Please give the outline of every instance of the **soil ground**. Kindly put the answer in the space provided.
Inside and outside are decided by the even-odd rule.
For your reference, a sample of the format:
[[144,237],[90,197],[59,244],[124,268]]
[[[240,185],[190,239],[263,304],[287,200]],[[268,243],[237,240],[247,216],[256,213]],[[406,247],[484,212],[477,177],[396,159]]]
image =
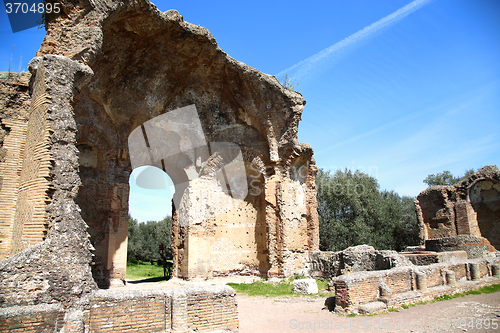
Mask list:
[[[449,332],[500,332],[500,292],[490,294],[470,295],[464,297],[402,309],[398,312],[384,313],[372,316],[362,315],[351,317],[328,311],[324,305],[326,297],[301,296],[297,297],[272,297],[237,295],[240,328],[239,333],[281,333],[290,332],[295,333],[340,332],[344,333],[359,332],[405,332],[426,333]],[[126,289],[144,289],[173,288],[193,283],[174,278],[168,281],[159,282],[139,281],[128,281]],[[259,279],[255,277],[236,277],[220,278],[207,281],[200,280],[196,283],[205,285],[222,284],[229,282],[248,283]]]
[[[359,315],[354,317],[347,317],[324,309],[324,298],[299,297],[285,298],[256,297],[252,296],[237,295],[240,326],[240,333],[252,333],[256,332],[273,333],[294,332],[298,333],[321,332],[420,332],[500,332],[500,292],[488,294],[473,295],[402,309],[398,312],[385,313],[372,316]],[[486,327],[489,322],[489,328]]]

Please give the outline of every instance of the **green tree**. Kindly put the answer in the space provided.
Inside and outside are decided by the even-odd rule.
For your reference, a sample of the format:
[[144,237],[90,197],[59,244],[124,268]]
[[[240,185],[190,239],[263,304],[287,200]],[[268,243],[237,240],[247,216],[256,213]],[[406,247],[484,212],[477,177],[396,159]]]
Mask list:
[[465,180],[472,175],[475,171],[471,168],[464,173],[464,175],[456,177],[449,171],[447,170],[440,173],[428,175],[422,182],[426,183],[429,187],[439,185],[453,185]]
[[365,244],[371,245],[378,249],[392,249],[401,251],[408,245],[415,245],[419,243],[418,234],[418,227],[415,212],[414,199],[410,197],[401,197],[393,191],[380,191],[378,181],[374,178],[359,171],[353,172],[349,170],[342,171],[338,170],[333,174],[319,169],[316,180],[317,188],[318,211],[320,222],[320,250],[338,251],[354,245]]
[[169,215],[160,221],[148,221],[143,223],[139,223],[129,215],[129,221],[128,244],[127,253],[129,261],[161,261],[161,256],[159,250],[159,245],[163,244],[166,252],[167,258],[172,259],[171,246],[171,229],[172,219]]

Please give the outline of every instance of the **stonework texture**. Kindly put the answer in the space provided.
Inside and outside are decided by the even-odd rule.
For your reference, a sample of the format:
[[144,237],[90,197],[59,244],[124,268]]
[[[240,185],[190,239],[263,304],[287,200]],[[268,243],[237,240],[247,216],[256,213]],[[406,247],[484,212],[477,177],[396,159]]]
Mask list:
[[238,331],[238,316],[236,299],[234,290],[227,286],[219,286],[201,287],[191,286],[174,289],[150,290],[135,291],[131,290],[98,290],[83,298],[72,308],[66,308],[60,304],[42,304],[31,306],[17,306],[6,308],[0,308],[0,332],[69,332],[73,333],[96,332],[208,332],[215,331],[234,332]]
[[[61,0],[61,13],[46,14],[46,36],[37,55],[28,65],[31,75],[28,83],[1,83],[0,174],[0,291],[0,306],[32,306],[43,303],[72,304],[100,287],[105,288],[125,278],[128,225],[129,178],[132,170],[130,151],[130,134],[144,132],[148,121],[189,106],[195,107],[206,147],[194,147],[207,154],[187,153],[175,159],[159,158],[150,164],[165,171],[175,183],[172,232],[173,276],[191,279],[233,274],[252,274],[272,276],[287,276],[304,272],[310,251],[318,251],[319,235],[315,181],[316,168],[311,147],[298,142],[298,125],[305,102],[301,95],[282,86],[275,77],[260,72],[232,58],[219,48],[214,38],[207,29],[184,21],[176,10],[161,12],[147,0]],[[224,183],[234,180],[220,178],[232,157],[206,148],[222,142],[233,144],[241,154],[248,193],[245,197],[235,197]],[[165,140],[165,146],[186,145],[184,137]],[[144,151],[154,155],[148,141],[146,136]]]
[[367,245],[357,245],[338,252],[316,251],[311,253],[308,272],[310,276],[323,279],[328,279],[345,274],[356,272],[382,270],[413,265],[411,261],[404,255],[399,254],[395,251],[389,250],[377,250],[371,246]]
[[[419,194],[416,200],[416,209],[421,231],[421,237],[426,243],[426,249],[433,251],[442,251],[463,250],[467,251],[471,258],[482,257],[484,251],[488,252],[500,250],[500,170],[495,166],[485,166],[466,180],[452,186],[433,186]],[[434,239],[446,239],[440,241]]]
[[[380,311],[387,307],[399,306],[403,304],[415,303],[432,299],[437,296],[452,294],[478,288],[485,285],[497,284],[499,280],[492,272],[492,268],[500,262],[500,258],[493,258],[470,259],[453,263],[440,263],[423,266],[413,266],[399,267],[386,270],[366,271],[344,274],[335,278],[329,283],[329,287],[335,289],[335,311],[342,312],[354,312],[365,313],[375,311]],[[381,307],[377,302],[383,302],[386,307]],[[454,278],[450,279],[453,274]]]

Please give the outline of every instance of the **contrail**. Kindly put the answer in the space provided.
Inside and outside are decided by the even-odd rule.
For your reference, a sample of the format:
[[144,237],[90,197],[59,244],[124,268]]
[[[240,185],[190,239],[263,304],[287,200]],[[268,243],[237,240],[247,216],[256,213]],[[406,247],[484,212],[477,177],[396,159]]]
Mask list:
[[436,105],[422,109],[405,116],[373,129],[360,134],[338,143],[326,147],[320,150],[316,150],[314,154],[317,154],[325,152],[365,138],[378,133],[395,126],[409,121],[430,113],[438,112],[442,110],[459,110],[471,106],[476,99],[480,100],[487,95],[496,92],[498,85],[495,81],[494,83],[486,84],[467,92],[463,93],[459,96],[450,100],[445,101]]
[[280,77],[286,74],[295,73],[291,76],[295,78],[301,78],[309,74],[314,69],[320,66],[327,61],[338,59],[347,49],[367,39],[372,36],[378,31],[393,24],[426,5],[435,0],[415,0],[391,14],[370,25],[342,40],[312,56],[276,74],[276,77]]

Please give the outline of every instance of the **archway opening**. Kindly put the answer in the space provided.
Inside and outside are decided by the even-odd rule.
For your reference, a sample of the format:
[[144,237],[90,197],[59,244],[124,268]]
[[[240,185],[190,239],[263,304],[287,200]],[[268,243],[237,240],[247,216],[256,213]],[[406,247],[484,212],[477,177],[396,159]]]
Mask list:
[[473,185],[469,194],[471,203],[477,215],[477,222],[481,235],[487,239],[497,250],[500,250],[500,183],[490,180],[482,180]]
[[[166,172],[154,166],[141,166],[132,171],[129,181],[130,188],[129,203],[129,219],[127,253],[127,267],[132,268],[142,264],[152,265],[150,274],[162,274],[163,265],[172,259],[171,244],[172,212],[172,198],[175,190],[173,182]],[[128,274],[127,278],[138,279],[132,274]]]

